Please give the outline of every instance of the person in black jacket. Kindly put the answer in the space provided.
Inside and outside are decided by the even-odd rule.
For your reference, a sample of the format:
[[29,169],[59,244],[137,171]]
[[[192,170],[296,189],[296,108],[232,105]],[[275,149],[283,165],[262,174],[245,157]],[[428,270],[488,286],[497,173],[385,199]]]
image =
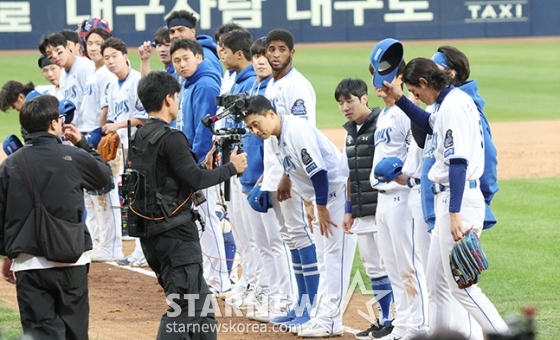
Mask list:
[[[20,111],[20,125],[30,133],[25,140],[25,146],[6,159],[0,166],[0,254],[9,257],[3,261],[2,273],[5,280],[16,285],[21,321],[24,333],[30,335],[35,339],[87,339],[89,314],[88,287],[87,277],[90,259],[86,252],[91,249],[91,238],[82,218],[84,207],[83,190],[98,190],[108,184],[111,176],[109,169],[74,126],[63,124],[65,116],[59,115],[59,100],[52,96],[43,95],[26,102]],[[54,217],[77,225],[84,232],[83,253],[75,263],[48,262],[37,234],[38,223],[35,218],[34,196],[22,174],[24,170],[18,166],[17,157],[24,155],[27,171],[45,209]],[[78,147],[63,145],[59,137],[64,131],[65,138]]]
[[[201,245],[192,207],[192,195],[198,190],[216,185],[245,170],[247,166],[247,158],[245,153],[236,154],[237,148],[234,149],[229,162],[216,169],[212,169],[214,147],[207,155],[203,166],[199,166],[195,154],[191,149],[186,136],[179,130],[170,128],[169,123],[176,118],[179,110],[179,98],[180,86],[174,77],[163,71],[150,73],[139,81],[138,88],[138,96],[148,114],[149,118],[145,124],[137,130],[131,142],[125,171],[144,171],[145,176],[146,187],[156,187],[157,194],[146,197],[137,197],[137,200],[147,202],[153,199],[156,203],[147,207],[157,207],[148,211],[138,211],[143,207],[131,202],[129,216],[129,232],[133,231],[130,216],[141,215],[136,223],[145,227],[147,234],[140,238],[143,251],[150,267],[157,275],[159,283],[164,289],[169,305],[168,312],[162,316],[157,339],[216,339],[216,324],[214,313],[202,310],[204,305],[209,306],[211,293],[203,278]],[[192,299],[184,294],[199,294]],[[126,184],[123,179],[123,189]]]

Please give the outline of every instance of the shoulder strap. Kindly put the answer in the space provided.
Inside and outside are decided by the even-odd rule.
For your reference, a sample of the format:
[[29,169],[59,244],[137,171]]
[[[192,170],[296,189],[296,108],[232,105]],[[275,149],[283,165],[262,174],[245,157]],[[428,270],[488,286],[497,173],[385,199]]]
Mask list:
[[34,197],[35,205],[38,206],[42,205],[42,201],[41,201],[39,192],[34,184],[31,176],[28,169],[27,163],[25,159],[23,148],[18,152],[14,153],[13,156],[21,172],[23,178],[26,184],[26,186],[30,194]]

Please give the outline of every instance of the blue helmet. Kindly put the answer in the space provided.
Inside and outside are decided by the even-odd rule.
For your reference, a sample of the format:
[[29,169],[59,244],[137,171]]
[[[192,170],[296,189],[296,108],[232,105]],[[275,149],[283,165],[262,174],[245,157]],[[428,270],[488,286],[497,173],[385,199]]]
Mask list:
[[268,209],[272,207],[272,201],[270,198],[270,193],[267,191],[261,191],[261,185],[256,185],[250,192],[247,198],[249,204],[254,210],[263,213],[267,213]]
[[111,31],[109,23],[107,20],[99,18],[89,18],[82,21],[78,26],[78,32],[82,46],[83,54],[87,58],[87,51],[85,41],[85,37],[90,30],[94,28],[101,28],[106,30],[110,33]]
[[26,102],[32,99],[42,95],[41,93],[35,90],[32,90],[26,95],[25,100]]
[[59,106],[59,114],[65,116],[65,119],[64,124],[69,124],[73,121],[74,114],[76,107],[75,105],[72,101],[64,99],[60,101]]
[[3,143],[3,149],[6,155],[8,156],[10,155],[20,148],[24,146],[17,136],[12,134],[12,135],[7,136]]
[[96,149],[97,149],[99,143],[103,135],[104,135],[101,127],[99,127],[95,129],[88,134],[86,136],[87,141]]

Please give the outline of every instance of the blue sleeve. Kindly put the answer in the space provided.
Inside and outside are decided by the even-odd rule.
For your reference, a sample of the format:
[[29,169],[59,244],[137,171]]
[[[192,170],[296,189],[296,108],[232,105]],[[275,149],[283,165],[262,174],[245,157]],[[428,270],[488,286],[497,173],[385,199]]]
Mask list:
[[211,130],[202,124],[201,119],[209,113],[212,117],[216,112],[215,99],[219,94],[219,87],[209,86],[202,86],[195,88],[192,97],[192,111],[193,119],[192,123],[194,127],[194,139],[191,141],[193,150],[196,154],[199,160],[203,160],[212,147],[212,140],[213,136]]
[[317,205],[321,205],[323,206],[327,204],[328,194],[329,183],[328,182],[328,174],[326,170],[321,170],[316,173],[310,178],[312,182],[315,191],[316,201]]
[[465,186],[466,178],[467,163],[466,159],[458,158],[450,160],[449,171],[449,180],[450,196],[449,213],[456,213],[460,212],[463,195]]
[[395,103],[415,124],[425,132],[429,134],[434,134],[429,122],[430,114],[421,108],[416,105],[405,96],[404,95]]

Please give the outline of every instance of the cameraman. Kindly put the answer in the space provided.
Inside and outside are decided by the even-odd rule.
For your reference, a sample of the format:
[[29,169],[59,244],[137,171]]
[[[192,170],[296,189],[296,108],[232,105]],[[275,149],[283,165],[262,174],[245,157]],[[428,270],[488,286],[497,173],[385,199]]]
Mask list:
[[[181,131],[170,128],[169,122],[177,118],[179,102],[180,85],[173,76],[163,71],[152,72],[140,80],[138,87],[138,96],[149,115],[148,121],[137,131],[131,144],[127,162],[135,170],[155,168],[155,179],[146,178],[146,183],[156,182],[158,187],[168,188],[170,182],[177,190],[161,190],[162,202],[182,203],[194,191],[216,185],[245,170],[247,166],[246,153],[237,154],[237,150],[232,150],[231,162],[211,171],[213,147],[206,157],[204,164],[207,170],[198,165],[196,157],[190,148],[188,140]],[[182,216],[193,217],[190,198],[183,207],[179,206],[174,210],[178,213],[167,217],[146,237],[141,237],[141,245],[149,265],[156,274],[166,296],[181,308],[179,316],[174,317],[168,312],[179,312],[172,306],[162,317],[157,339],[184,339],[183,334],[175,334],[169,331],[174,323],[183,324],[190,339],[216,339],[216,334],[214,314],[210,312],[201,317],[202,308],[210,293],[202,272],[202,253],[196,224],[192,218],[188,218],[174,228],[168,224]],[[183,298],[183,294],[200,294],[192,307],[188,300]],[[141,164],[151,158],[156,164]],[[170,298],[169,294],[179,294],[180,298]],[[149,226],[152,221],[138,221]],[[140,154],[146,156],[136,158]],[[147,145],[144,150],[141,145]]]

